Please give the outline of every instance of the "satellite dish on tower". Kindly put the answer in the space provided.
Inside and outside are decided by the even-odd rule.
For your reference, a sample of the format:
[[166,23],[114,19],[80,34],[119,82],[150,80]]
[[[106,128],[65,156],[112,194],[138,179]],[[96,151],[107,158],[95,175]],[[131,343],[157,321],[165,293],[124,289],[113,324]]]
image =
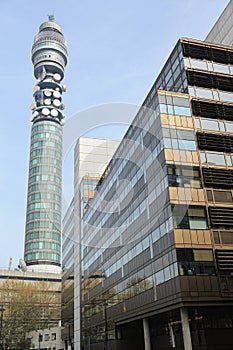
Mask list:
[[61,96],[60,92],[59,91],[55,91],[54,90],[53,95],[55,98],[60,98]]
[[51,99],[47,98],[49,99],[45,99],[44,102],[44,104],[48,106],[49,105],[51,105]]
[[18,268],[20,268],[23,272],[27,271],[27,267],[25,262],[22,258],[21,260],[20,258]]
[[50,114],[50,110],[47,108],[43,108],[42,110],[42,114],[46,116]]
[[53,104],[55,107],[59,107],[61,103],[60,100],[56,99],[53,100]]
[[51,111],[51,115],[54,117],[57,117],[59,113],[58,112],[56,109],[52,109]]
[[57,73],[55,73],[53,77],[55,81],[60,81],[61,79],[61,75]]
[[52,92],[49,90],[44,90],[44,95],[47,97],[51,97],[52,96]]

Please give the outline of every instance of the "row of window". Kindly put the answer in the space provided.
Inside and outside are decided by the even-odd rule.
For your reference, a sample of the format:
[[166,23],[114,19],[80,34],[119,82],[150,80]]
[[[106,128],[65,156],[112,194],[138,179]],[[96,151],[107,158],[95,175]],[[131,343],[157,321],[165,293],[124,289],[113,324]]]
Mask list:
[[167,114],[171,115],[184,116],[191,117],[191,111],[189,107],[185,107],[172,105],[166,104],[160,104],[159,106],[161,115],[162,114]]
[[34,65],[42,60],[55,60],[53,61],[58,62],[63,66],[65,66],[65,61],[63,57],[63,56],[56,54],[55,55],[53,50],[47,50],[46,54],[35,55],[37,56],[34,59]]
[[60,254],[55,253],[43,252],[34,252],[32,253],[26,253],[26,259],[27,261],[42,260],[50,260],[58,262],[60,261]]
[[56,166],[61,166],[61,161],[57,159],[50,157],[37,157],[39,158],[35,158],[31,160],[30,165],[43,164],[52,164]]
[[57,159],[61,161],[61,151],[56,150],[47,148],[45,147],[46,148],[37,149],[32,151],[31,153],[31,157],[44,156],[50,155],[57,158]]
[[60,211],[61,210],[61,206],[55,203],[45,202],[35,202],[37,203],[31,203],[30,206],[29,204],[27,208],[28,210],[41,209],[51,209]]
[[233,75],[233,66],[231,65],[216,63],[212,61],[201,60],[190,58],[184,58],[184,63],[185,67],[196,69],[204,70],[206,71],[220,73],[225,74],[229,74]]
[[38,183],[36,184],[30,185],[28,189],[28,191],[29,193],[37,191],[54,191],[60,194],[61,190],[60,186],[54,185],[55,184],[43,183]]
[[[49,340],[53,341],[56,340],[56,333],[52,333],[50,337],[50,334],[44,334],[44,341],[51,341]],[[43,335],[41,334],[39,334],[38,341],[41,342],[43,341]]]
[[188,150],[196,150],[196,146],[194,132],[189,130],[176,129],[170,128],[163,128],[163,137],[164,147],[167,148],[175,149]]
[[165,138],[163,139],[164,143],[164,147],[166,148],[173,149],[186,150],[195,151],[196,149],[196,145],[195,141],[186,140],[176,139]]
[[207,130],[211,130],[216,131],[233,133],[233,122],[230,122],[222,120],[211,119],[199,118],[195,118],[195,122],[197,130],[198,129]]
[[34,174],[39,172],[48,173],[48,172],[50,173],[61,174],[61,169],[60,167],[58,168],[54,166],[43,165],[41,166],[35,166],[30,168],[29,175]]
[[223,202],[232,203],[233,201],[232,191],[226,191],[212,190],[208,190],[206,191],[207,195],[208,201],[221,202]]
[[34,232],[26,234],[26,241],[28,241],[36,239],[51,239],[56,241],[60,241],[60,234],[56,233],[57,232],[45,231],[34,231]]
[[30,212],[27,216],[27,220],[29,221],[31,220],[46,219],[55,220],[59,222],[60,222],[61,218],[62,217],[58,214],[53,212],[54,211],[50,212],[46,210],[47,211],[39,211],[31,213]]
[[222,152],[214,153],[216,152],[205,151],[201,151],[203,152],[200,152],[201,163],[203,164],[207,164],[210,166],[216,165],[223,166],[228,166],[232,167],[233,165],[233,160],[231,155],[230,154],[226,154]]
[[58,250],[56,251],[60,252],[60,248],[61,248],[60,244],[52,242],[30,242],[32,243],[27,243],[25,247],[26,249],[26,251],[37,249],[47,249]]
[[42,140],[40,141],[32,142],[31,147],[33,149],[37,148],[41,147],[39,148],[48,147],[52,147],[59,150],[61,149],[61,143],[54,142],[52,141]]
[[37,133],[32,135],[31,140],[33,141],[37,139],[46,139],[44,138],[50,139],[54,139],[58,141],[62,141],[62,140],[61,136],[53,133],[43,132],[41,133]]
[[34,193],[28,196],[28,201],[31,201],[45,199],[52,200],[60,202],[61,198],[59,195],[53,193],[47,192],[41,192],[37,193]]
[[212,88],[213,89],[208,88],[194,87],[195,86],[189,87],[191,86],[188,87],[189,93],[190,95],[196,97],[201,98],[214,100],[219,101],[233,102],[233,94],[229,92],[227,92]]
[[60,229],[60,224],[58,223],[54,223],[50,221],[43,221],[39,220],[41,221],[35,221],[27,224],[27,227],[26,225],[27,230],[38,229],[42,228],[43,229],[49,229],[59,231]]
[[195,230],[204,229],[202,230],[208,229],[208,225],[206,215],[206,211],[205,207],[191,206],[187,209],[186,206],[180,205],[175,205],[173,208],[173,212],[174,228],[185,229],[191,229]]
[[42,124],[37,124],[33,126],[32,131],[32,135],[37,132],[40,131],[53,131],[57,133],[61,133],[59,134],[62,135],[62,130],[59,126],[55,125],[52,125],[44,123]]
[[54,182],[58,184],[61,184],[61,178],[56,176],[50,175],[46,175],[42,174],[40,175],[34,175],[29,177],[29,184],[41,181],[49,181]]
[[57,42],[54,42],[46,40],[46,41],[41,42],[33,46],[32,55],[38,48],[43,47],[54,47],[54,48],[62,50],[67,56],[67,51],[65,47]]
[[201,180],[199,168],[187,167],[181,166],[169,165],[167,166],[168,176],[168,180],[169,186],[174,187],[185,187],[198,188],[202,188],[202,182]]

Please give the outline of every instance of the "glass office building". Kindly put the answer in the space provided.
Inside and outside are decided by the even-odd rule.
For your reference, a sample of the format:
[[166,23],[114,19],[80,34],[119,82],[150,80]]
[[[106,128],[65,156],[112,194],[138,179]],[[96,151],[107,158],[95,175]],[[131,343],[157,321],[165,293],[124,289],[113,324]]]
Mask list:
[[233,48],[189,39],[182,38],[178,42],[142,105],[96,187],[97,193],[82,218],[81,245],[81,267],[74,273],[84,276],[80,283],[82,324],[81,329],[82,349],[159,350],[171,348],[203,350],[232,349],[233,279],[233,126]]

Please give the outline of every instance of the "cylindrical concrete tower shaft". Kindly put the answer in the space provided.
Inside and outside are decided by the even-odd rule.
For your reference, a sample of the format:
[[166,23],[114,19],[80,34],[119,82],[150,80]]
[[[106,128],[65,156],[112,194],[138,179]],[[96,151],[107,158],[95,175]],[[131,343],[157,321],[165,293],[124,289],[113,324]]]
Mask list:
[[64,69],[67,63],[67,49],[63,34],[60,26],[54,22],[53,16],[49,16],[49,20],[41,25],[38,33],[35,37],[34,43],[32,47],[32,60],[34,67],[34,73],[37,83],[34,89],[34,101],[31,106],[32,114],[31,119],[32,123],[30,153],[27,206],[26,221],[24,259],[29,270],[52,272],[59,272],[61,261],[61,207],[62,185],[62,126],[64,123],[64,119],[62,99],[62,92],[65,91],[65,86],[60,84],[64,76]]

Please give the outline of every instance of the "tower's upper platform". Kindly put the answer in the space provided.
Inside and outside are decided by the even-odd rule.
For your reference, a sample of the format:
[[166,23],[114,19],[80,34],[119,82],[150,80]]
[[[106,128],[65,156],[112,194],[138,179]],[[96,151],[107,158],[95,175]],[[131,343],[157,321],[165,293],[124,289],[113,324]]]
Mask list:
[[62,79],[64,76],[64,69],[67,63],[67,58],[68,54],[65,39],[62,30],[61,26],[53,20],[53,16],[49,16],[49,20],[41,24],[39,28],[39,33],[35,36],[34,41],[32,48],[32,60],[34,67],[34,74],[36,79],[40,78],[40,73],[42,69],[49,73],[56,73],[60,74]]

